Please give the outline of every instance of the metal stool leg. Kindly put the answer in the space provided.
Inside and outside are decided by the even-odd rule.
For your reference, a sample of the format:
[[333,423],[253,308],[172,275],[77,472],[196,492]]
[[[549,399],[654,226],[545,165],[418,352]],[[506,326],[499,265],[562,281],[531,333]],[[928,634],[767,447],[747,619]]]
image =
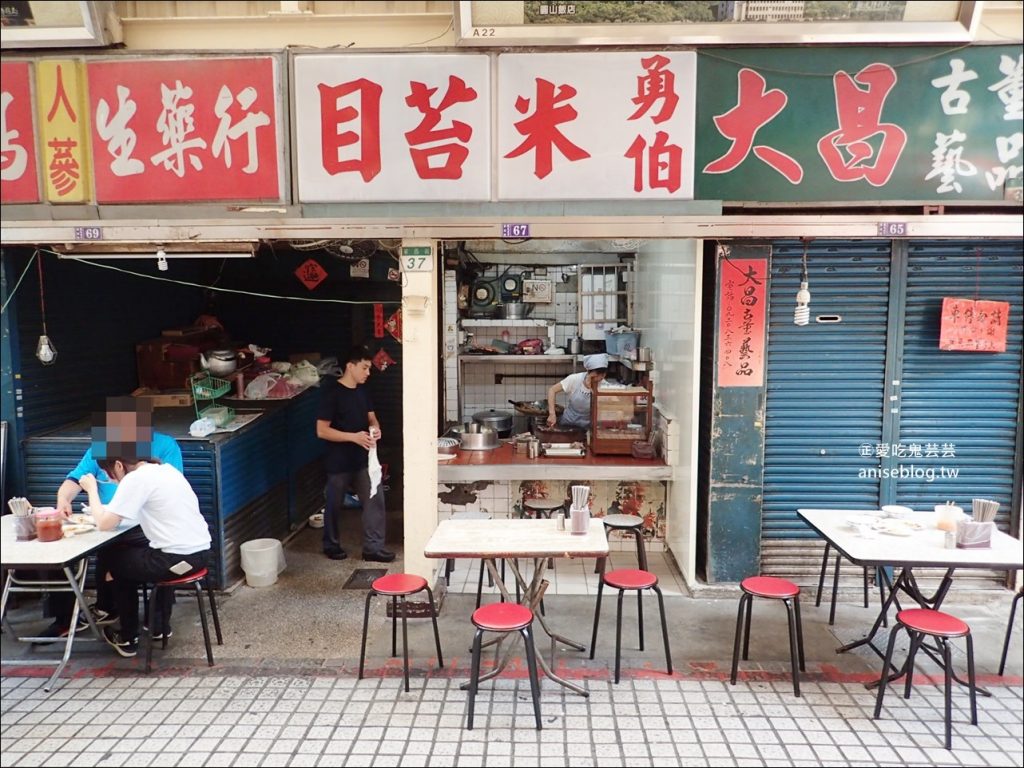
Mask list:
[[152,597],[149,602],[148,611],[148,619],[147,628],[143,628],[143,638],[147,649],[146,662],[146,670],[147,674],[151,672],[152,666],[152,646],[153,642],[152,635],[155,622],[159,588],[154,586]]
[[791,665],[794,688],[794,696],[800,697],[797,643],[796,638],[797,634],[794,610],[789,599],[783,601],[787,611],[787,617],[789,632],[789,638],[791,661]]
[[945,739],[945,748],[951,751],[951,713],[952,670],[951,668],[952,662],[950,649],[948,641],[944,638],[940,638],[942,647],[944,666],[944,691]]
[[617,603],[616,626],[616,640],[615,663],[615,683],[618,684],[620,680],[621,639],[622,613],[624,590],[619,589]]
[[[200,617],[204,637],[204,641],[208,662],[208,666],[214,666],[214,661],[210,637],[208,622],[203,604],[203,591],[198,580],[194,585]],[[165,614],[163,627],[164,631],[164,643],[166,643],[169,626],[169,620]]]
[[966,635],[969,694],[970,698],[971,716],[971,725],[977,725],[977,695],[975,669],[973,647],[973,640],[971,634]]
[[882,668],[882,672],[878,687],[878,691],[873,715],[873,719],[878,719],[880,715],[886,686],[888,681],[889,671],[891,667],[891,663],[897,635],[900,627],[898,625],[890,634],[889,640]]
[[531,688],[531,693],[535,717],[536,730],[542,730],[542,725],[540,710],[540,698],[539,683],[533,636],[533,634],[529,626],[520,630],[521,635],[523,636]]
[[800,598],[799,594],[794,597],[794,607],[795,621],[797,633],[797,641],[799,666],[800,671],[806,671],[804,652],[804,645],[802,631],[802,626],[800,606]]
[[406,597],[402,594],[399,604],[401,605],[402,617],[403,660],[405,692],[409,692],[409,661],[408,644],[407,621],[407,609]]
[[392,651],[391,656],[396,658],[397,654],[397,596],[391,596],[392,620]]
[[207,592],[207,598],[210,605],[218,645],[223,645],[223,640],[217,607],[212,587],[210,583],[209,576],[204,580]]
[[602,578],[599,582],[595,610],[594,620],[590,650],[590,654],[589,658],[593,661],[595,653],[597,636],[604,582]]
[[730,680],[731,684],[735,685],[737,680],[738,666],[743,629],[746,624],[745,617],[745,609],[752,596],[744,593],[740,597],[738,609],[733,654]]
[[437,621],[437,610],[432,591],[428,586],[426,589],[431,608],[431,618],[432,620],[439,668],[443,668],[444,666]]
[[377,594],[373,589],[368,591],[365,599],[364,618],[361,645],[360,659],[358,675],[358,679],[363,679],[364,671],[364,666],[370,607],[372,598]]
[[750,629],[752,613],[753,597],[752,595],[748,595],[748,601],[746,609],[744,631],[742,659],[744,660],[748,660],[749,654],[749,643]]
[[910,645],[906,662],[904,699],[909,699],[911,695],[915,661],[917,653],[924,638],[922,634],[908,630],[908,634],[910,637]]
[[479,681],[480,671],[481,641],[483,630],[477,629],[474,638],[472,648],[471,675],[469,690],[468,707],[467,730],[473,730],[475,702]]
[[667,620],[664,605],[663,594],[658,586],[654,585],[652,588],[656,593],[658,600],[661,617],[662,630],[666,656],[667,670],[667,674],[672,674],[672,666],[667,625]]

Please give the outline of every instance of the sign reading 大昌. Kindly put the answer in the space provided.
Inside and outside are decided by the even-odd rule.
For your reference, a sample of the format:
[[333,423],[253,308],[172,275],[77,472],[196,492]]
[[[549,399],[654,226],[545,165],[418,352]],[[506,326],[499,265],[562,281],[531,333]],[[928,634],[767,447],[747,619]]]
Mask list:
[[1020,45],[947,49],[925,48],[797,48],[701,50],[698,71],[696,197],[729,201],[875,201],[880,200],[1003,201],[1005,189],[1019,185],[1024,155],[1022,151],[1022,50]]

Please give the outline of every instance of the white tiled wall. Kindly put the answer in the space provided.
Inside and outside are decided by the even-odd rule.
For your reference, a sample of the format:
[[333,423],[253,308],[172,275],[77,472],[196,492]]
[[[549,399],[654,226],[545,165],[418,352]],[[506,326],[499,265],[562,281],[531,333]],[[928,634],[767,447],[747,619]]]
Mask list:
[[[457,362],[458,334],[457,288],[454,271],[447,271],[445,277],[445,416],[450,421],[467,421],[475,412],[492,408],[508,410],[510,401],[545,399],[550,386],[578,368],[568,361],[559,362],[513,363],[470,362],[461,366],[462,413],[457,412],[460,368]],[[534,303],[529,320],[555,322],[553,333],[554,344],[568,351],[568,339],[578,334],[577,290],[574,276],[575,266],[570,273],[557,266],[550,266],[547,275],[535,275],[535,279],[551,280],[555,289],[553,303]],[[532,338],[540,338],[547,344],[549,338],[546,326],[510,326],[495,318],[492,325],[468,328],[475,344],[488,344],[494,339],[515,343]],[[500,275],[508,268],[511,275],[536,268],[504,264],[489,265],[485,277]],[[495,374],[514,374],[499,384],[495,383]],[[456,353],[449,355],[449,329]],[[567,281],[562,279],[564,270],[571,278]],[[501,332],[507,330],[507,339]]]

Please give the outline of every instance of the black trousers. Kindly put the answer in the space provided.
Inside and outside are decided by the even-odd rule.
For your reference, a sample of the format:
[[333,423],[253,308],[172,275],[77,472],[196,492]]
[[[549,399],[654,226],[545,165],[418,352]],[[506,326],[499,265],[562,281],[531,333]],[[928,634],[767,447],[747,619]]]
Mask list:
[[[107,579],[111,560],[121,548],[149,547],[149,542],[141,528],[136,527],[116,539],[96,552],[95,577],[95,586],[97,595],[96,606],[109,613],[116,614],[117,610],[112,582]],[[65,627],[70,626],[74,597],[71,592],[50,593],[50,609],[55,620]],[[62,571],[52,572],[54,578],[62,578]]]
[[[210,555],[210,549],[185,555],[167,553],[150,547],[147,542],[144,546],[120,547],[111,552],[107,565],[113,578],[111,584],[115,603],[120,622],[122,637],[130,639],[138,636],[139,622],[138,609],[139,605],[138,590],[143,583],[167,580],[186,576],[207,566]],[[165,590],[158,607],[159,615],[170,621],[172,591]],[[188,564],[189,568],[172,572],[171,568],[182,562]],[[155,633],[164,632],[165,626],[155,626],[150,629]]]

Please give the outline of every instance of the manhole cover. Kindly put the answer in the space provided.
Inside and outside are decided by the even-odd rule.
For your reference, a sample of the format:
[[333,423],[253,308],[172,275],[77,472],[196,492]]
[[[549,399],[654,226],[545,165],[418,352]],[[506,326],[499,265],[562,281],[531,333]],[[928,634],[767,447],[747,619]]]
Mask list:
[[365,568],[359,568],[354,571],[343,587],[343,589],[364,590],[370,589],[375,580],[387,574],[387,569]]

